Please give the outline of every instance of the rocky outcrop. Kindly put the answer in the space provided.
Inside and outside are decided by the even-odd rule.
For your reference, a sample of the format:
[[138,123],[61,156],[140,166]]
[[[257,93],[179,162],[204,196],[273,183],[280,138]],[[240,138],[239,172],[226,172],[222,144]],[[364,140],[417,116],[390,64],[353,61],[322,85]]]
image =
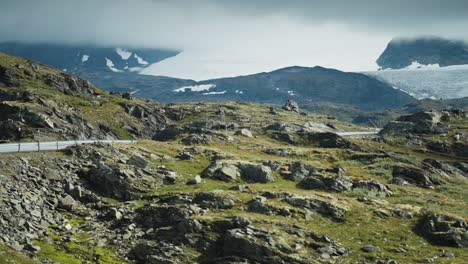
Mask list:
[[334,220],[341,221],[343,220],[348,210],[343,207],[338,206],[333,203],[324,200],[313,198],[307,198],[294,196],[292,197],[288,197],[284,199],[285,202],[293,206],[313,211],[318,213],[326,217],[330,218]]
[[282,108],[283,110],[288,111],[299,113],[299,106],[296,102],[292,100],[288,100],[284,106]]
[[414,114],[402,116],[394,121],[388,123],[379,133],[381,135],[399,136],[411,134],[440,134],[447,133],[448,127],[444,120],[446,120],[444,117],[448,116],[448,113],[439,112],[435,111],[429,112],[419,112]]
[[468,247],[468,226],[467,222],[463,219],[441,214],[431,213],[422,218],[419,223],[417,227],[419,233],[433,243],[446,246],[461,247]]
[[422,187],[429,187],[442,184],[440,180],[432,175],[426,171],[414,168],[406,167],[395,166],[392,173],[393,177],[393,182],[397,183],[405,182],[416,185]]

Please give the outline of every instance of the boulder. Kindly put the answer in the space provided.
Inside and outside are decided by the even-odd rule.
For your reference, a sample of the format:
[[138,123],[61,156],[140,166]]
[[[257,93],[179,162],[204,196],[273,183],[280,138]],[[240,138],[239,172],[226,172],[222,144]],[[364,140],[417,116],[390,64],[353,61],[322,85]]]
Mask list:
[[202,183],[202,180],[200,176],[198,175],[197,175],[192,179],[188,180],[186,184],[189,185],[196,185]]
[[239,135],[240,135],[251,138],[253,137],[252,132],[250,130],[243,128],[245,129],[242,129],[238,131],[234,134]]
[[239,163],[238,166],[240,170],[241,177],[245,179],[246,181],[258,183],[264,183],[273,182],[275,178],[274,177],[272,173],[271,168],[263,165],[248,163]]
[[225,163],[221,161],[214,161],[202,174],[202,176],[208,178],[224,181],[229,182],[237,181],[239,179],[240,175],[240,171],[238,167],[232,164]]
[[313,167],[300,162],[295,162],[291,164],[290,163],[289,168],[290,174],[286,177],[290,180],[298,182],[303,180],[303,179],[316,173],[316,168]]

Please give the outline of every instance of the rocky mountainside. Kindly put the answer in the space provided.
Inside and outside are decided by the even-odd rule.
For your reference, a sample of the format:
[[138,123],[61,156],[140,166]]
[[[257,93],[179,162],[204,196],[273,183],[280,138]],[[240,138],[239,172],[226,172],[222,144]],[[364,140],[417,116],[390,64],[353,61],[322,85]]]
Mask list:
[[397,38],[392,40],[377,60],[377,64],[383,69],[400,69],[412,66],[417,67],[423,67],[429,65],[437,65],[441,67],[456,65],[468,64],[468,44],[462,41],[450,40],[437,37],[420,37],[422,38],[407,39]]
[[[35,62],[0,54],[1,123],[33,133],[38,128],[50,139],[104,137],[138,139],[136,144],[101,144],[73,146],[61,151],[0,154],[0,263],[324,263],[415,263],[419,262],[462,263],[468,258],[468,218],[466,189],[468,185],[468,118],[465,112],[456,110],[423,112],[398,118],[375,136],[343,137],[336,133],[344,131],[367,131],[367,128],[341,122],[326,116],[303,113],[297,103],[289,101],[282,107],[274,105],[229,102],[160,104],[131,98],[129,94],[109,94],[79,78]],[[2,140],[17,140],[13,133],[4,135]],[[24,141],[34,139],[34,135],[21,137]]]

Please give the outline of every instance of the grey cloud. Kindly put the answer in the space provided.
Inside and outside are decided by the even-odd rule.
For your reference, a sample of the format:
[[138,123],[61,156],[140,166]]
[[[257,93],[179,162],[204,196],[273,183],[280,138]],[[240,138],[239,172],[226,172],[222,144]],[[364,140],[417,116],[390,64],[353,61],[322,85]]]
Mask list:
[[255,31],[275,30],[269,27],[270,21],[279,19],[303,25],[319,26],[334,24],[351,28],[352,30],[391,35],[412,35],[424,34],[441,35],[468,39],[466,28],[468,24],[468,1],[464,0],[339,0],[203,0],[7,0],[0,0],[0,40],[17,40],[35,42],[47,42],[117,44],[144,46],[175,47],[184,49],[202,45],[204,41],[220,45],[233,39],[256,35]]

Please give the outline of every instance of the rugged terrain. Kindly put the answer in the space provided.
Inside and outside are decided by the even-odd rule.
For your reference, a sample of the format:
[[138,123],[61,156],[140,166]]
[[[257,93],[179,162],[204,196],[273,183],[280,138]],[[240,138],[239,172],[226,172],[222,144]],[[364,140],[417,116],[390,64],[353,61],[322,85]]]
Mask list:
[[161,104],[132,98],[129,94],[110,94],[79,78],[35,62],[0,54],[0,120],[2,141],[89,138],[138,138],[138,143],[126,145],[99,144],[75,146],[59,152],[3,154],[0,159],[0,263],[334,263],[463,263],[468,257],[467,189],[468,165],[468,118],[463,111],[426,111],[400,117],[386,126],[379,135],[362,137],[341,137],[335,133],[343,131],[371,131],[367,128],[338,121],[332,117],[304,112],[291,100],[282,107],[273,105],[229,102]]

